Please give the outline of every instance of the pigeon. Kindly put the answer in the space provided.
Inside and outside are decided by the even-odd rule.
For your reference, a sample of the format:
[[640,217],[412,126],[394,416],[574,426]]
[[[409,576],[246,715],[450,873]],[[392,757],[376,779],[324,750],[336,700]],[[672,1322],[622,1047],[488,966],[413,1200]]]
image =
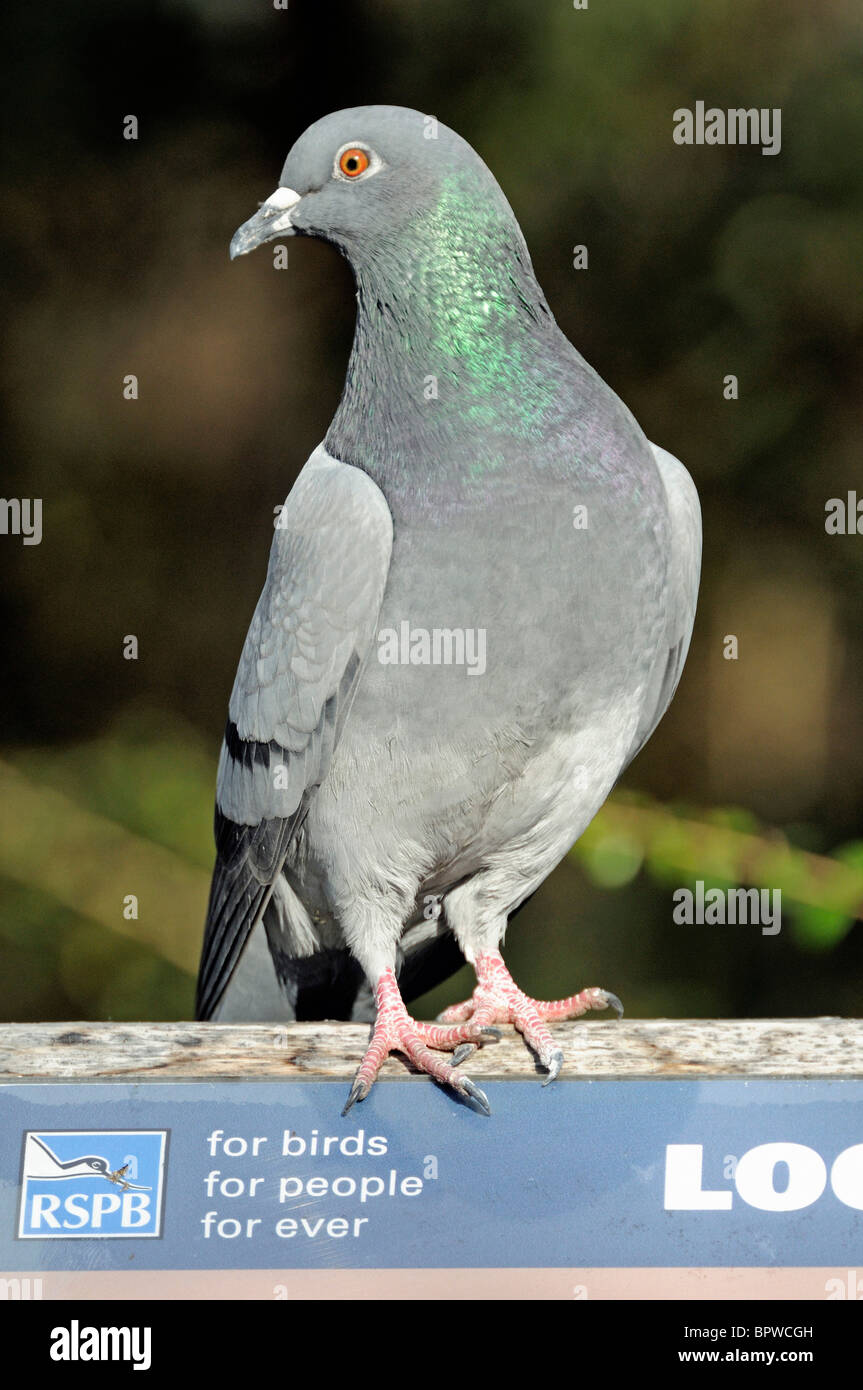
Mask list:
[[[309,127],[290,150],[277,188],[232,238],[231,259],[288,236],[314,236],[333,244],[351,265],[356,287],[356,328],[342,396],[324,439],[307,460],[278,515],[266,579],[242,650],[218,768],[215,826],[216,855],[198,984],[197,1016],[202,1019],[342,1018],[374,1022],[346,1107],[365,1099],[386,1056],[397,1051],[475,1109],[489,1113],[488,1099],[464,1071],[464,1062],[504,1024],[514,1023],[551,1081],[564,1060],[548,1022],[621,1005],[615,996],[595,986],[556,1001],[534,1001],[515,985],[500,951],[509,920],[580,837],[666,710],[681,675],[693,626],[700,572],[701,526],[697,491],[681,462],[649,442],[628,409],[567,340],[545,300],[515,215],[491,172],[467,142],[434,118],[406,108],[372,104],[332,113]],[[476,971],[475,993],[431,1023],[413,1019],[406,1005],[466,962]]]

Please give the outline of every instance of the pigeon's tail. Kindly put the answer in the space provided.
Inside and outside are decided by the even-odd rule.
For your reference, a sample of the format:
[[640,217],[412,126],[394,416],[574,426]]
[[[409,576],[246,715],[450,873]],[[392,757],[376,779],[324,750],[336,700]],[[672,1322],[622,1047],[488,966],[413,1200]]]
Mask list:
[[236,825],[217,809],[215,819],[217,859],[212,879],[197,988],[196,1018],[203,1020],[212,1018],[249,940],[264,912],[281,869],[289,840],[298,819],[265,821],[254,827]]
[[195,1015],[198,1020],[211,1020],[217,1011],[234,969],[243,951],[254,922],[260,918],[271,889],[252,877],[242,878],[226,872],[224,866],[217,864],[212,881],[208,911],[204,950],[197,986]]

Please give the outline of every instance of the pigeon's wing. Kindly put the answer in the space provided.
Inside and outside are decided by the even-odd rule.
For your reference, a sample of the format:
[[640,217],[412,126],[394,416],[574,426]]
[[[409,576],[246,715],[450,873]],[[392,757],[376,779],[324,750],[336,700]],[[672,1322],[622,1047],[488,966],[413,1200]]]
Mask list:
[[218,770],[215,825],[217,858],[211,889],[198,984],[197,1017],[209,1018],[217,1005],[248,938],[267,906],[291,840],[327,771],[350,705],[362,664],[373,640],[389,567],[392,544],[392,518],[384,496],[365,472],[332,459],[321,445],[308,460],[288,498],[275,531],[267,577],[244,646],[230,701],[229,718]]
[[669,597],[666,638],[660,658],[654,667],[646,693],[638,731],[627,761],[631,760],[648,740],[671,702],[683,669],[689,646],[695,615],[700,574],[702,534],[700,504],[695,486],[685,467],[671,454],[655,445],[651,445],[668,499],[670,522],[670,547],[667,581]]

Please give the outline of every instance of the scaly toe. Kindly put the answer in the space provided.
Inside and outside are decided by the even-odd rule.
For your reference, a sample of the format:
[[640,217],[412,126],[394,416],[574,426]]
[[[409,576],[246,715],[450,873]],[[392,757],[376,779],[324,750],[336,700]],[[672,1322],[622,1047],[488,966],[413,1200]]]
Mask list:
[[453,1024],[464,1023],[470,1019],[475,1009],[475,1001],[471,999],[447,1007],[437,1015],[436,1022],[442,1024]]

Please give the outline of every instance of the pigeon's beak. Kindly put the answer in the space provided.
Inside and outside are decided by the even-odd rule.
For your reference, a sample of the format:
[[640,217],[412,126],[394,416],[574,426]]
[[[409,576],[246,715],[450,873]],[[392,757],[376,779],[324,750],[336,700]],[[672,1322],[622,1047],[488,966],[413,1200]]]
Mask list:
[[294,235],[291,220],[291,211],[300,200],[301,195],[289,188],[279,187],[260,207],[257,213],[243,224],[235,233],[230,244],[230,256],[232,260],[279,236]]

